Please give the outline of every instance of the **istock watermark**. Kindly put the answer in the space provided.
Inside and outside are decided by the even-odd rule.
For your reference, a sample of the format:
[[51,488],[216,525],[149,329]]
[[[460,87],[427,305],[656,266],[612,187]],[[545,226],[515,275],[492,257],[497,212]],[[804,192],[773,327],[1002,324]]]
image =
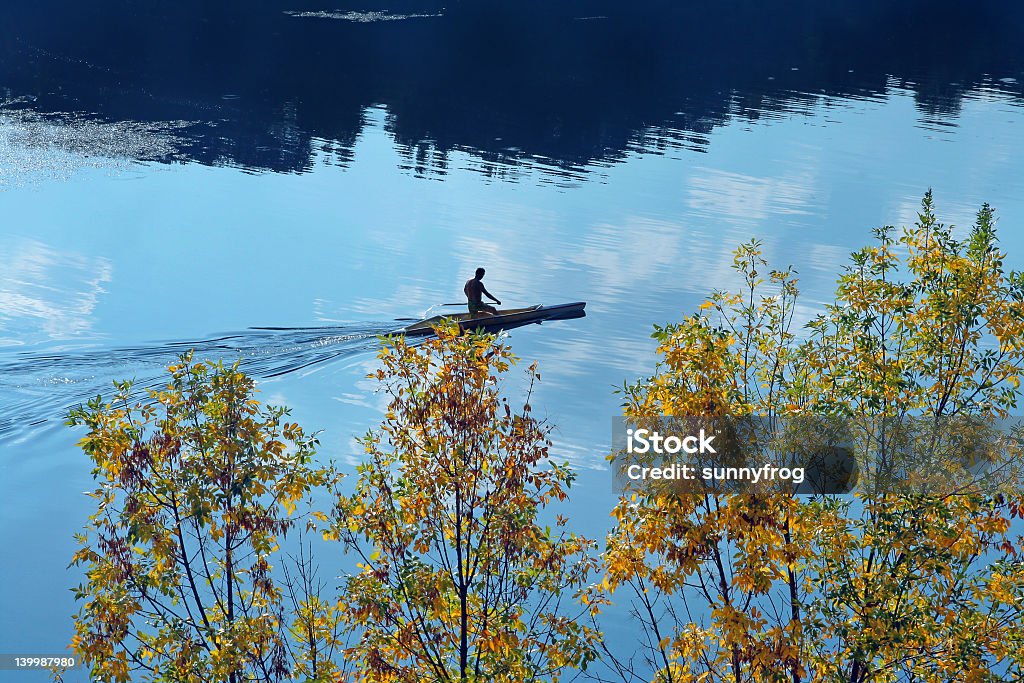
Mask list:
[[627,428],[627,451],[631,453],[645,454],[649,452],[675,454],[682,451],[689,454],[704,453],[717,453],[712,443],[717,435],[708,436],[702,427],[698,435],[689,435],[681,437],[674,435],[663,437],[659,432],[641,428],[637,429]]
[[773,490],[799,495],[842,495],[857,492],[870,496],[894,492],[946,495],[966,491],[992,492],[1009,482],[1020,482],[1024,454],[1021,418],[982,419],[975,417],[964,418],[904,417],[898,419],[803,416],[785,419],[762,416],[730,417],[686,416],[657,416],[638,418],[621,417],[613,419],[611,460],[616,491],[696,495]]

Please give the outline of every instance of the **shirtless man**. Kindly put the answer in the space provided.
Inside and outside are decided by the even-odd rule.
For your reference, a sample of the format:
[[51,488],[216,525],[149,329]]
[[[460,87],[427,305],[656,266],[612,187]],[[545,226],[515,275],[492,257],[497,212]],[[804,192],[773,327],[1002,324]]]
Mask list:
[[464,286],[464,293],[466,294],[468,302],[468,308],[471,315],[481,314],[492,315],[498,312],[493,306],[483,303],[482,296],[485,295],[497,304],[501,306],[501,301],[496,298],[487,291],[482,282],[485,272],[485,268],[477,268],[475,272],[475,277],[467,281]]

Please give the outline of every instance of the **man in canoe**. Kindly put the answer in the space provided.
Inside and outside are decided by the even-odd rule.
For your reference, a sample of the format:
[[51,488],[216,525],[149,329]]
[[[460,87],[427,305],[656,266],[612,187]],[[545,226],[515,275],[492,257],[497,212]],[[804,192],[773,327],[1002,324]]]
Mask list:
[[475,277],[467,281],[464,286],[464,292],[467,296],[469,313],[472,315],[482,314],[489,315],[493,315],[498,312],[493,306],[483,303],[482,297],[485,295],[497,304],[501,306],[501,301],[496,298],[487,291],[482,282],[485,272],[485,268],[477,268],[475,272]]

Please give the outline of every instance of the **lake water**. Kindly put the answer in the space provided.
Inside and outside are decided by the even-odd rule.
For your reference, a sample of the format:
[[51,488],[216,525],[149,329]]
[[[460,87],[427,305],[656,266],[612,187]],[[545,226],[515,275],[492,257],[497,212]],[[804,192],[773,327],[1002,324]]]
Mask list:
[[[650,372],[655,361],[651,327],[693,311],[711,289],[736,285],[730,251],[740,242],[759,237],[771,262],[798,268],[805,319],[826,301],[849,252],[868,242],[872,226],[913,222],[923,192],[932,187],[942,219],[966,227],[983,201],[993,204],[1010,267],[1024,266],[1024,11],[1008,3],[840,3],[797,3],[783,12],[751,3],[607,2],[525,3],[514,10],[485,3],[410,3],[340,9],[308,2],[226,3],[72,3],[51,1],[0,13],[0,322],[0,652],[61,652],[70,637],[72,536],[88,513],[89,465],[61,417],[67,406],[128,377],[151,383],[180,350],[194,345],[204,357],[242,358],[268,402],[288,405],[307,429],[323,429],[321,453],[352,467],[361,452],[352,441],[381,419],[383,402],[365,376],[374,366],[375,337],[434,304],[460,300],[461,286],[477,266],[487,267],[486,286],[507,305],[587,300],[587,318],[516,329],[507,337],[518,356],[539,362],[543,382],[532,405],[555,425],[555,455],[573,462],[580,476],[567,512],[580,532],[602,535],[613,501],[605,460],[620,401],[613,389]],[[323,328],[297,331],[250,330],[262,326]],[[1,680],[28,680],[27,675],[0,671]],[[629,630],[626,621],[610,619],[609,630]],[[508,390],[524,388],[518,373]]]

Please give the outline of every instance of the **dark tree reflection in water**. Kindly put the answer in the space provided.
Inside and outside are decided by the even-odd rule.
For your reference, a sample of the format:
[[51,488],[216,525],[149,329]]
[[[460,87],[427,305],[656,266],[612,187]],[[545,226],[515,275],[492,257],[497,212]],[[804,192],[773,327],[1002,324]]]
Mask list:
[[123,0],[98,13],[89,2],[46,0],[36,3],[10,3],[0,10],[0,21],[18,28],[0,47],[0,86],[17,95],[33,97],[37,113],[76,111],[107,120],[195,122],[173,155],[204,163],[283,172],[308,172],[318,152],[347,165],[370,106],[388,110],[387,127],[402,150],[405,168],[418,175],[444,175],[453,151],[467,151],[481,160],[478,169],[499,179],[515,176],[514,167],[526,164],[572,178],[622,159],[631,152],[666,154],[675,149],[704,149],[712,130],[738,118],[757,121],[813,111],[832,100],[885,98],[895,87],[912,91],[923,121],[954,124],[963,99],[983,90],[1021,97],[1024,84],[1024,8],[1006,2],[812,2],[807,0],[778,7],[754,2],[593,1],[490,3],[400,2],[358,11],[341,11],[302,1],[136,3]]

